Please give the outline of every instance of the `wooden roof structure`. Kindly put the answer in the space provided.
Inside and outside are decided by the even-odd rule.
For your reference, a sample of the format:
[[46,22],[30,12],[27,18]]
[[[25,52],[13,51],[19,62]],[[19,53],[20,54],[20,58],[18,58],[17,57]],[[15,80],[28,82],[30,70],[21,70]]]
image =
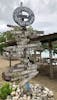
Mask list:
[[[31,43],[32,42],[33,43],[39,41],[43,43],[48,43],[49,47],[48,46],[50,58],[50,77],[53,78],[54,74],[53,76],[53,72],[52,59],[52,42],[57,40],[57,33],[52,33],[54,34],[43,35],[41,36],[29,37]],[[16,44],[16,41],[12,42],[12,40],[10,43],[10,40],[7,44],[11,45],[9,44],[14,45]]]
[[52,58],[52,42],[57,40],[57,33],[52,33],[54,34],[51,34],[40,36],[32,38],[29,39],[33,42],[35,41],[39,41],[43,43],[48,43],[49,47],[48,45],[49,52],[50,64],[50,78],[52,78],[53,80],[54,74],[53,73],[54,69],[53,71]]
[[30,40],[33,41],[39,41],[43,43],[48,42],[56,41],[57,39],[57,33],[53,33],[53,34],[44,35],[36,37],[31,37]]

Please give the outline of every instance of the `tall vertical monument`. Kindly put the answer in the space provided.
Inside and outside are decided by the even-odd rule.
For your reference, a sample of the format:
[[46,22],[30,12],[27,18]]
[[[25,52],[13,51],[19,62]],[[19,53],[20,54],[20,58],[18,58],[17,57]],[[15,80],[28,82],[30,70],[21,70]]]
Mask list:
[[27,28],[26,27],[31,25],[34,21],[35,17],[33,12],[30,8],[24,7],[22,1],[19,8],[18,6],[14,11],[13,14],[13,18],[16,24],[17,23],[21,28],[19,32],[15,32],[13,33],[15,36],[17,43],[17,49],[16,47],[17,51],[17,56],[18,56],[21,63],[19,65],[19,63],[12,67],[6,72],[3,73],[3,76],[5,80],[11,81],[15,81],[19,80],[19,84],[22,86],[23,85],[27,82],[32,78],[36,76],[38,73],[37,69],[37,65],[35,61],[29,58],[31,58],[30,52],[29,52],[31,49],[35,51],[39,46],[39,43],[30,43],[30,37],[29,39],[30,35],[30,34],[31,33],[27,32]]

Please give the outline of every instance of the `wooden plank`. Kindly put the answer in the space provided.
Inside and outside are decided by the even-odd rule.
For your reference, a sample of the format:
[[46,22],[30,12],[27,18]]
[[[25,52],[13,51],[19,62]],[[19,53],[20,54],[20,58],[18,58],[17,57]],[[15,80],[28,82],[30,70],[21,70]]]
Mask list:
[[34,75],[29,77],[29,78],[22,80],[19,84],[19,86],[23,86],[24,85],[30,80],[38,74],[38,72],[37,72],[33,74]]

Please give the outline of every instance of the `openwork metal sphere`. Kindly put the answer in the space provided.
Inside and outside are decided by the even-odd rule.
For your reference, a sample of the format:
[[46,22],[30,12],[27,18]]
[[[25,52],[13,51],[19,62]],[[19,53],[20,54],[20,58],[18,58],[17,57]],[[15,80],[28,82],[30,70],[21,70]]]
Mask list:
[[22,27],[28,26],[33,23],[35,18],[34,14],[30,8],[24,7],[19,7],[15,9],[13,13],[13,18],[16,23]]

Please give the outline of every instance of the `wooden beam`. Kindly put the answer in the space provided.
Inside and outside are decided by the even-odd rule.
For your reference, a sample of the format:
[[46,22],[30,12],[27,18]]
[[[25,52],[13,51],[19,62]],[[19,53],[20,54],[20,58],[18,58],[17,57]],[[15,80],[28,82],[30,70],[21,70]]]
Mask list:
[[39,41],[43,43],[46,43],[50,41],[56,41],[57,39],[57,33],[53,33],[53,34],[44,35],[35,37],[30,37],[30,39],[32,42],[37,41]]

